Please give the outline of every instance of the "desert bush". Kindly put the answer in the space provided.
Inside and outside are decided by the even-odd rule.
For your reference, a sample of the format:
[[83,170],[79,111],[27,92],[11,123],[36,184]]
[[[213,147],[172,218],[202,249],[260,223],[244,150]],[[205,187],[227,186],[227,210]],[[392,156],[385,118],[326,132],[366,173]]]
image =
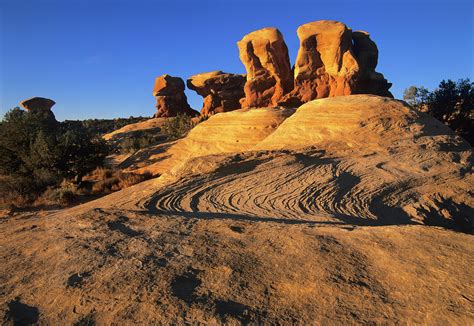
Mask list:
[[92,192],[96,194],[99,194],[108,193],[112,191],[114,186],[118,184],[120,180],[116,177],[114,176],[104,180],[100,180],[95,183],[92,187]]
[[164,124],[163,123],[162,130],[163,134],[167,136],[167,138],[171,140],[180,138],[186,135],[194,126],[193,122],[191,117],[185,114],[178,114],[177,116],[172,118],[168,118]]
[[14,178],[10,176],[0,176],[0,207],[4,208],[14,206],[20,207],[25,205],[33,199],[30,193],[31,189],[31,185],[30,181],[26,178],[18,177],[20,178]]
[[72,203],[76,196],[74,189],[68,188],[48,188],[39,199],[36,200],[35,204],[51,204],[68,205]]
[[128,118],[102,119],[73,120],[67,120],[61,123],[67,128],[85,128],[89,132],[96,135],[101,135],[109,133],[113,131],[121,128],[129,124],[136,123],[150,119],[147,117],[134,117],[132,116]]
[[113,187],[117,187],[113,190],[118,190],[126,188],[141,182],[149,179],[152,178],[152,174],[148,171],[142,174],[128,173],[121,173],[117,176],[119,180],[119,183],[115,186]]
[[129,153],[133,153],[141,149],[154,145],[158,144],[167,138],[161,134],[156,131],[137,131],[132,133],[125,138],[117,142],[118,144],[119,150],[122,154]]
[[[83,175],[100,165],[108,152],[108,148],[100,137],[94,136],[81,127],[72,127],[63,125],[55,120],[54,115],[49,111],[44,112],[24,111],[18,108],[14,108],[5,114],[4,118],[0,123],[0,174],[13,180],[14,188],[11,192],[23,197],[33,199],[50,187],[57,187],[63,178],[75,179],[77,183],[81,183]],[[7,198],[8,192],[3,191],[0,197]]]
[[104,180],[113,176],[113,170],[107,168],[101,167],[99,167],[94,170],[88,175],[87,176],[88,179],[95,180]]

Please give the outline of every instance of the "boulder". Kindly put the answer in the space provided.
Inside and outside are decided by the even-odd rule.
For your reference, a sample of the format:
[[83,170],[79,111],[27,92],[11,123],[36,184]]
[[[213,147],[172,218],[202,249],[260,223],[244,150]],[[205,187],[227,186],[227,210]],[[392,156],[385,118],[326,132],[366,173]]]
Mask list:
[[226,73],[219,71],[213,71],[211,72],[203,73],[192,76],[187,81],[188,88],[195,91],[204,98],[203,105],[201,111],[201,115],[211,115],[215,113],[232,111],[241,108],[239,101],[245,97],[244,91],[245,75]]
[[279,30],[275,28],[265,28],[253,32],[245,36],[238,43],[240,58],[246,68],[247,74],[247,79],[244,88],[245,98],[242,102],[242,107],[261,107],[276,106],[286,93],[291,91],[293,87],[293,75],[289,60],[288,49]]
[[155,96],[157,100],[156,107],[157,111],[154,116],[155,118],[164,117],[173,117],[179,114],[185,114],[191,116],[195,116],[199,114],[190,107],[187,101],[187,98],[184,92],[185,88],[184,81],[180,78],[171,76],[166,74],[156,78],[153,90],[153,96]]

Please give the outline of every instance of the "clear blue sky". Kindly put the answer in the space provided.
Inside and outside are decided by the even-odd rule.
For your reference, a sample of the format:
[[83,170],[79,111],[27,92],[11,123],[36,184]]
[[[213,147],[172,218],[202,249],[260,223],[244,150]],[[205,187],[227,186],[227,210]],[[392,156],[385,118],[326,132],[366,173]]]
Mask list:
[[[326,19],[342,21],[354,30],[362,29],[369,32],[379,47],[379,69],[393,85],[392,91],[396,97],[401,97],[404,89],[411,85],[423,85],[432,90],[443,78],[473,78],[473,6],[470,1],[337,1],[200,1],[82,0],[0,0],[0,111],[2,115],[25,98],[39,95],[53,99],[58,103],[53,109],[58,119],[106,118],[136,116],[151,116],[155,111],[155,101],[151,94],[154,78],[165,73],[186,78],[196,73],[214,70],[241,73],[246,72],[238,57],[237,41],[253,30],[270,26],[279,28],[285,37],[293,64],[298,50],[297,27],[311,21]],[[199,110],[203,99],[192,91],[187,90],[188,100],[193,107]]]

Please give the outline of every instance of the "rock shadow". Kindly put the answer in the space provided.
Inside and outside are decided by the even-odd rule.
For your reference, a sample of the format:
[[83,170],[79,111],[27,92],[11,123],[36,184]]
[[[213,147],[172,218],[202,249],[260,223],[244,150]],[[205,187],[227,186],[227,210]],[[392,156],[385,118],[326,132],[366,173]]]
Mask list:
[[24,325],[28,325],[37,323],[39,319],[39,308],[25,304],[20,301],[20,298],[17,297],[16,299],[11,301],[8,303],[7,320],[12,321],[14,326]]

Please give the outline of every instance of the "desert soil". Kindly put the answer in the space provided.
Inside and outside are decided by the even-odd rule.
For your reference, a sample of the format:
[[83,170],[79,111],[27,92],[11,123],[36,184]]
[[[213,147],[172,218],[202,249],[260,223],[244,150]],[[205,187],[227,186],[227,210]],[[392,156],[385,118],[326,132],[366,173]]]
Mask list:
[[[314,101],[295,110],[281,108],[232,112],[216,115],[194,128],[187,137],[172,144],[139,167],[151,169],[161,176],[88,203],[65,210],[13,213],[0,218],[0,316],[4,324],[24,323],[89,325],[132,324],[393,324],[466,325],[474,323],[474,295],[471,267],[474,263],[472,149],[441,124],[398,101],[372,96],[351,96]],[[221,130],[220,136],[209,135],[208,130]]]

